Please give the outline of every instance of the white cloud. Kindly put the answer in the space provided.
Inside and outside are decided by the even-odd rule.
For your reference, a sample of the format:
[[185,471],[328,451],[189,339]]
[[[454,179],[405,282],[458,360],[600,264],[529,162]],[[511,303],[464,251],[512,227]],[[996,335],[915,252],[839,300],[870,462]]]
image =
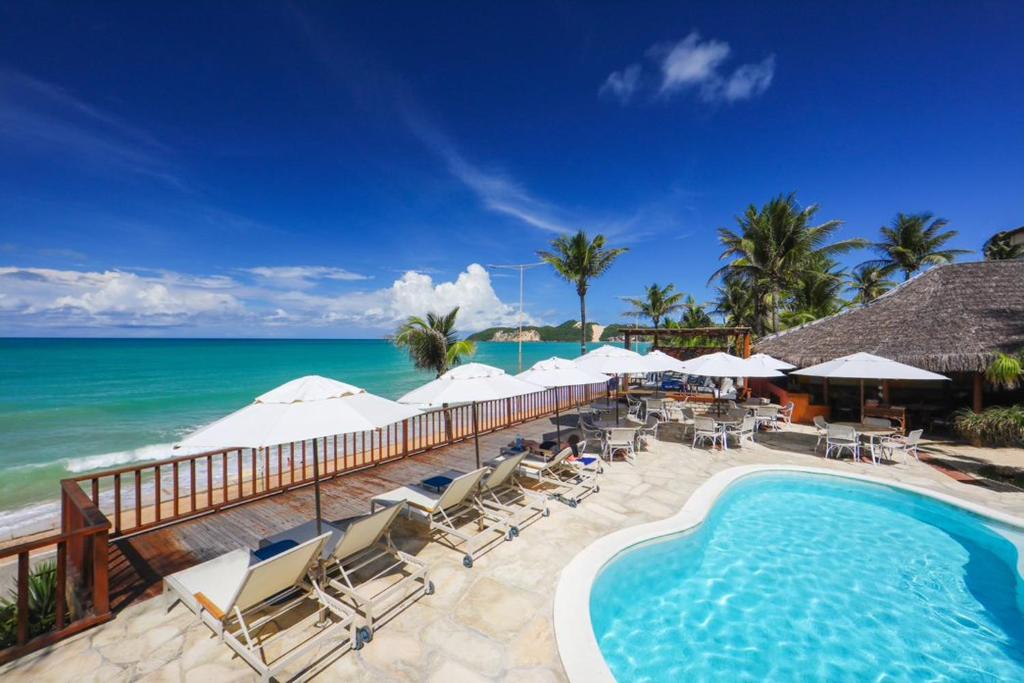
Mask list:
[[630,100],[639,87],[643,67],[639,64],[633,64],[623,69],[612,72],[608,77],[599,90],[599,95],[611,97],[625,103]]
[[[0,325],[14,333],[43,329],[51,331],[79,329],[174,327],[200,329],[213,334],[260,334],[262,330],[360,329],[387,332],[408,316],[460,307],[459,329],[472,331],[493,325],[512,324],[517,318],[517,308],[501,301],[494,290],[487,269],[472,263],[452,281],[435,281],[430,275],[415,271],[406,272],[386,288],[337,294],[320,290],[314,280],[309,287],[282,289],[277,282],[267,287],[249,285],[221,275],[193,275],[167,271],[86,271],[7,267],[0,268]],[[343,279],[342,273],[330,273]]]
[[675,43],[658,44],[649,49],[647,55],[652,61],[656,75],[646,78],[644,68],[636,64],[610,74],[598,92],[603,95],[615,95],[623,104],[640,91],[645,82],[658,80],[657,95],[667,97],[680,92],[696,91],[701,100],[708,102],[734,102],[752,98],[765,92],[773,80],[775,68],[775,57],[771,54],[760,62],[744,64],[729,72],[724,68],[733,51],[727,42],[714,39],[703,40],[698,32],[694,31]]
[[276,286],[290,288],[308,288],[314,286],[318,280],[350,281],[357,281],[371,279],[370,276],[357,273],[340,268],[324,266],[261,266],[242,269],[244,271],[257,276]]

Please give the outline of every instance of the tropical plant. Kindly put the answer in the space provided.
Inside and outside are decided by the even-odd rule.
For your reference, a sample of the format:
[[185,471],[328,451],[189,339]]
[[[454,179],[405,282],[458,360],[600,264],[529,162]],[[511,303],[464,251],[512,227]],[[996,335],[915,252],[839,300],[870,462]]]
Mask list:
[[860,264],[850,274],[847,281],[848,289],[854,293],[853,302],[858,303],[868,303],[878,298],[895,286],[895,282],[889,279],[883,268],[869,264]]
[[1014,356],[1003,353],[999,353],[996,359],[992,361],[986,369],[985,376],[987,381],[994,386],[1012,390],[1018,386],[1022,378],[1022,360],[1024,360],[1024,351],[1021,355]]
[[879,258],[865,263],[880,268],[887,274],[897,271],[902,271],[905,280],[915,273],[929,266],[951,263],[959,255],[969,253],[968,250],[944,248],[946,244],[958,234],[956,230],[944,230],[949,222],[945,219],[935,217],[929,212],[914,214],[898,213],[889,226],[880,227],[881,239],[872,245],[879,254]]
[[720,258],[732,260],[713,274],[710,280],[730,278],[749,287],[753,293],[754,331],[758,334],[780,329],[779,315],[787,290],[815,265],[811,257],[815,255],[830,256],[864,246],[866,242],[856,239],[827,243],[841,225],[840,221],[832,220],[816,225],[810,224],[818,210],[817,204],[799,208],[794,194],[774,198],[759,209],[751,204],[742,216],[737,217],[738,231],[720,227],[719,238],[724,248]]
[[1014,244],[1011,241],[1011,236],[1009,232],[1003,231],[994,235],[985,242],[983,246],[983,253],[986,260],[1006,260],[1024,258],[1024,243]]
[[551,242],[552,251],[538,251],[538,256],[545,262],[552,266],[558,275],[575,286],[580,300],[580,326],[581,352],[586,353],[587,333],[586,297],[591,281],[606,272],[617,258],[629,249],[624,247],[607,249],[605,236],[598,234],[591,240],[585,232],[581,230],[572,235],[561,235]]
[[[51,560],[38,563],[30,572],[28,582],[28,633],[30,638],[51,631],[55,624],[57,597],[56,563]],[[9,599],[0,597],[0,648],[12,646],[16,643],[17,629],[17,592],[11,589]]]
[[963,438],[978,445],[993,447],[1017,447],[1024,446],[1024,403],[1012,406],[994,406],[977,413],[969,409],[964,409],[955,413],[954,426],[958,434]]
[[716,288],[717,295],[713,303],[711,313],[722,317],[724,325],[730,327],[755,327],[754,296],[749,286],[744,283],[737,278],[725,277],[720,286]]
[[648,317],[652,321],[653,327],[658,328],[663,319],[682,308],[683,293],[675,291],[675,286],[671,283],[661,288],[656,282],[647,287],[643,298],[625,298],[625,300],[633,306],[633,310],[625,314]]
[[408,351],[410,357],[417,369],[432,370],[439,376],[475,353],[476,349],[474,342],[459,339],[455,327],[459,306],[442,315],[431,312],[427,314],[425,319],[418,316],[410,316],[397,330],[392,340],[395,345]]
[[680,327],[689,329],[711,327],[715,324],[703,304],[699,304],[691,295],[687,295],[682,305],[683,309],[683,313],[679,321]]
[[844,283],[845,272],[830,257],[816,252],[808,258],[808,269],[804,270],[790,289],[790,296],[786,303],[786,309],[781,314],[781,320],[784,326],[789,327],[800,325],[837,313],[846,305],[840,296]]

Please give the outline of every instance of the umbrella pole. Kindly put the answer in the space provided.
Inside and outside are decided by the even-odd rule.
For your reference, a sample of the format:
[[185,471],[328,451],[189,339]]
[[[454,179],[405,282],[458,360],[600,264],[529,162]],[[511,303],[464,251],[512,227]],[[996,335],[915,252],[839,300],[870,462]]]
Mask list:
[[863,424],[864,418],[864,382],[863,377],[860,381],[860,420]]
[[315,437],[313,440],[313,464],[314,486],[315,502],[316,530],[317,536],[322,533],[321,493],[320,488],[319,468],[318,459],[318,441]]
[[477,418],[477,405],[476,401],[472,401],[472,418],[474,437],[476,466],[478,469],[481,467],[479,442]]
[[555,410],[556,426],[556,437],[557,445],[556,449],[560,450],[561,446],[560,429],[559,406],[559,402],[558,389],[556,388]]

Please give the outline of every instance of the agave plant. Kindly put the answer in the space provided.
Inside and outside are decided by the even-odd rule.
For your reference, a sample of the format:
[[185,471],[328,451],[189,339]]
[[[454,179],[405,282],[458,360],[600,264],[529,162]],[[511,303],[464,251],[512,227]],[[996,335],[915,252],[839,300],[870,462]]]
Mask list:
[[[54,561],[43,561],[36,565],[30,573],[28,583],[29,637],[33,637],[50,631],[55,625],[57,597],[56,565]],[[17,623],[17,593],[12,589],[10,599],[0,599],[0,648],[12,646],[16,643]]]
[[954,426],[960,436],[977,445],[993,447],[1024,447],[1024,404],[1011,406],[993,406],[979,413],[966,409],[958,412],[955,417]]

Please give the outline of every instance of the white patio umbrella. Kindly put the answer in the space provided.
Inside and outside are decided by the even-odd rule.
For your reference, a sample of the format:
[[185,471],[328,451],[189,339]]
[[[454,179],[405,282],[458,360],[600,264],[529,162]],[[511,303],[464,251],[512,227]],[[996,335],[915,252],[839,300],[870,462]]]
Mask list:
[[758,353],[750,356],[747,360],[757,363],[763,367],[767,367],[771,369],[783,371],[796,369],[797,366],[773,357],[764,353]]
[[[575,364],[585,370],[610,375],[625,375],[652,372],[653,363],[647,357],[625,348],[608,345],[604,345],[574,360]],[[618,406],[618,401],[616,401],[616,423],[619,419]]]
[[477,403],[481,401],[497,400],[530,394],[542,391],[544,387],[510,376],[502,369],[479,363],[469,363],[450,370],[434,380],[406,394],[398,399],[399,403],[423,407],[441,407],[446,405],[471,403],[477,467],[480,467],[479,443],[477,424]]
[[683,362],[683,372],[694,375],[714,377],[777,377],[784,376],[781,372],[733,355],[725,352],[717,352],[708,354]]
[[650,367],[650,372],[683,372],[683,361],[673,357],[659,350],[652,350],[644,356]]
[[186,436],[176,447],[215,449],[244,448],[261,448],[310,439],[313,443],[313,462],[317,534],[321,532],[321,505],[317,438],[367,431],[396,423],[418,414],[419,410],[369,393],[361,388],[318,375],[310,375],[295,379],[257,397],[253,403]]
[[[557,357],[553,357],[534,364],[530,369],[518,374],[516,378],[547,388],[556,388],[589,384],[605,383],[610,380],[610,376],[600,373],[592,372],[579,367],[573,361]],[[559,410],[558,401],[556,396],[555,407],[556,429],[556,438],[560,446],[561,442],[560,437]]]
[[864,380],[890,380],[935,381],[949,380],[948,377],[912,366],[878,356],[862,352],[853,354],[798,370],[790,374],[797,375],[842,379],[860,379],[860,387],[861,421],[864,417]]

